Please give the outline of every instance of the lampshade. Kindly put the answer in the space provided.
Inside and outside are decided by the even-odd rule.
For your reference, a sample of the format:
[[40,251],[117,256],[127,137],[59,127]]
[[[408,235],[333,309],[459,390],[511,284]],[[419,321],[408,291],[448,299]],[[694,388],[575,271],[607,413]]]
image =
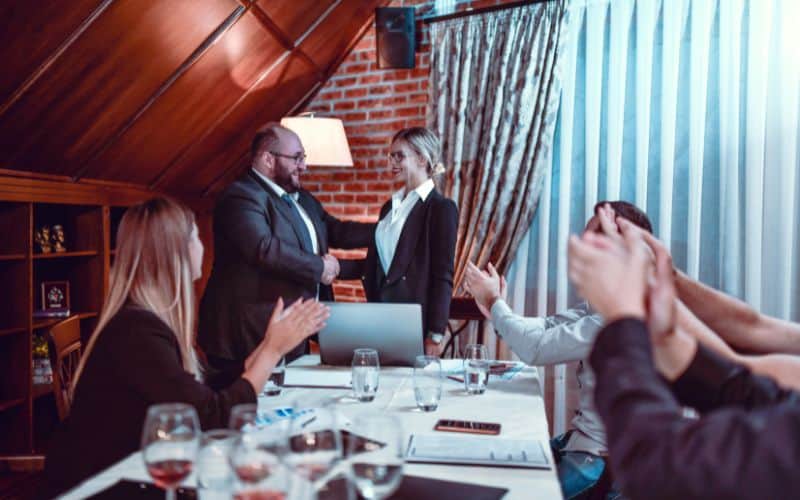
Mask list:
[[306,164],[310,166],[320,166],[353,167],[353,162],[342,121],[334,118],[325,118],[309,116],[298,116],[294,117],[286,117],[281,120],[281,125],[295,132],[299,137],[307,153]]

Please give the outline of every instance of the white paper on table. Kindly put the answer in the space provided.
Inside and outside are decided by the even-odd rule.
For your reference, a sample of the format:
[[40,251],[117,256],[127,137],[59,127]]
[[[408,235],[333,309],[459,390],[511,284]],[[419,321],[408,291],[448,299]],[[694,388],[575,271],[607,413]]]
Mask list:
[[285,371],[284,386],[317,387],[346,388],[348,389],[352,387],[351,380],[351,372],[342,370],[334,370],[323,368],[287,368]]
[[543,450],[541,441],[533,439],[515,439],[492,437],[456,435],[438,435],[424,434],[411,436],[406,456],[408,462],[466,464],[549,469],[551,466]]

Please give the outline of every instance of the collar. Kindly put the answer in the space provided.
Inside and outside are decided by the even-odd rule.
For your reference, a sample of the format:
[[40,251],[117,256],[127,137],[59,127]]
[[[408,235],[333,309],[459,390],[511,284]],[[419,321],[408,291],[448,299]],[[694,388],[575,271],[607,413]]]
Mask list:
[[[252,172],[256,175],[262,180],[280,197],[287,193],[283,188],[278,185],[273,181],[254,168],[251,168]],[[295,201],[298,201],[299,196],[299,192],[296,192],[287,194]]]
[[[414,189],[414,190],[422,201],[425,202],[427,198],[433,190],[435,186],[433,179],[429,178],[424,182]],[[402,202],[404,198],[405,194],[405,188],[403,188],[392,195],[398,202]]]

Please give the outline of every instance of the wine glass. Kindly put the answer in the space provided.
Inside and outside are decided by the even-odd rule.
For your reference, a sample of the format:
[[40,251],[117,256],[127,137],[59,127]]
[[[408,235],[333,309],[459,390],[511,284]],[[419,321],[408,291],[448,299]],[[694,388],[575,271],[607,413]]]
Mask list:
[[273,447],[273,441],[271,435],[260,430],[241,434],[234,445],[229,458],[230,464],[238,480],[236,499],[282,500],[287,497],[290,490],[290,475],[278,452]]
[[353,426],[366,440],[351,437],[348,444],[352,475],[356,486],[361,496],[369,500],[379,500],[389,497],[399,486],[402,481],[405,450],[404,446],[405,442],[401,424],[397,417],[385,414],[374,413],[360,415],[354,419]]
[[488,381],[490,363],[486,346],[479,344],[471,344],[466,346],[463,360],[465,389],[468,394],[484,394]]
[[330,403],[317,405],[312,408],[300,408],[296,401],[295,406],[295,416],[290,423],[289,438],[289,448],[286,457],[286,462],[295,472],[299,476],[312,483],[313,491],[323,490],[328,482],[336,473],[336,467],[343,457],[343,452],[340,432],[338,428],[337,415]]
[[211,495],[217,497],[229,497],[232,490],[234,475],[229,463],[229,457],[240,434],[236,431],[229,429],[216,429],[202,433],[200,448],[195,465],[195,469],[197,476],[197,485],[201,498]]
[[175,500],[175,488],[190,474],[198,452],[200,429],[197,412],[194,407],[182,403],[154,404],[148,409],[142,433],[142,456],[148,472],[158,486],[166,490],[166,499]]
[[257,433],[260,446],[268,449],[282,459],[288,450],[288,442],[289,420],[270,421],[259,408],[257,404],[240,404],[233,407],[229,421],[229,428],[245,434]]

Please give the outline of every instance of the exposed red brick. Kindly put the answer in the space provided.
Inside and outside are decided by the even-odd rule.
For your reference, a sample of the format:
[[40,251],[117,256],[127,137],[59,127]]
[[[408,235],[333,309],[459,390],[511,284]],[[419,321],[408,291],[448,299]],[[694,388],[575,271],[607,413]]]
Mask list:
[[367,95],[368,91],[366,88],[353,88],[345,90],[344,95],[345,97],[350,98],[359,97],[363,97]]

